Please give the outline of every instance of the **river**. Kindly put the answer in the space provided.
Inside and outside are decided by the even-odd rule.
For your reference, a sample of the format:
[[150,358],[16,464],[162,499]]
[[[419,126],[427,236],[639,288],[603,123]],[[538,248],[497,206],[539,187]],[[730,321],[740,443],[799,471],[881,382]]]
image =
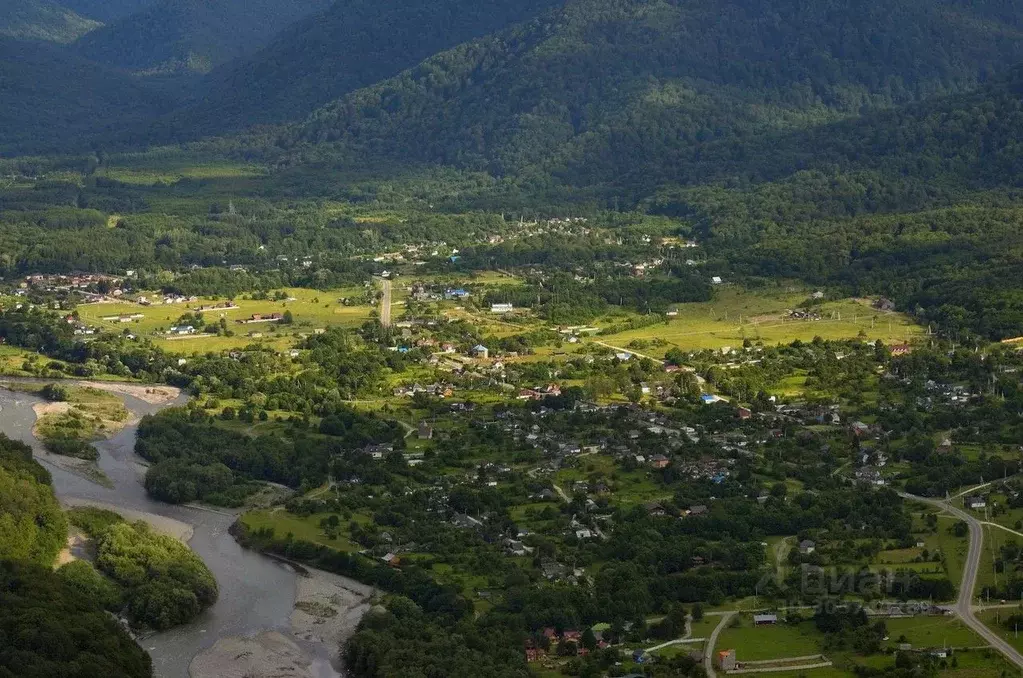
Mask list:
[[[114,484],[109,489],[46,461],[46,452],[32,432],[36,419],[33,405],[43,402],[40,398],[0,388],[0,432],[31,445],[53,476],[53,487],[58,498],[65,503],[76,500],[94,501],[125,509],[163,516],[191,525],[194,531],[189,544],[211,570],[219,585],[219,600],[192,623],[145,637],[139,642],[151,654],[157,678],[186,678],[192,658],[222,638],[253,635],[264,630],[277,630],[287,636],[296,599],[296,572],[256,552],[241,548],[227,530],[236,518],[231,513],[165,504],[149,499],[143,485],[144,462],[134,453],[137,425],[129,425],[110,439],[95,443],[100,453],[98,465]],[[313,664],[310,672],[317,678],[338,678],[342,674],[331,665],[328,649],[320,643],[299,642]],[[185,396],[165,405],[154,405],[129,395],[119,395],[135,418],[186,402]]]

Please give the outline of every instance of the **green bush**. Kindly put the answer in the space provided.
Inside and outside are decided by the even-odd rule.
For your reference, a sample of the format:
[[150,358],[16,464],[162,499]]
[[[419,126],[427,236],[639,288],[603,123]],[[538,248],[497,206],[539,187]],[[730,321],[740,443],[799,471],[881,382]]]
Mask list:
[[99,453],[96,447],[90,443],[81,439],[65,437],[55,437],[44,439],[44,445],[49,452],[63,456],[92,461],[99,459]]

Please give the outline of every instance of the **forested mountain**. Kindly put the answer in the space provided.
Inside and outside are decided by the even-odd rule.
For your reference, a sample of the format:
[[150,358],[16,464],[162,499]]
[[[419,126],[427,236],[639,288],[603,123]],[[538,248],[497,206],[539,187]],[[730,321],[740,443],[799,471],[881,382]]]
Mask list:
[[746,146],[765,136],[790,133],[972,87],[1023,58],[1021,14],[1011,1],[943,0],[925,3],[909,0],[880,4],[866,0],[740,0],[683,2],[679,0],[570,0],[563,9],[439,54],[396,77],[342,97],[283,135],[283,143],[335,144],[363,154],[452,164],[541,181],[551,178],[577,185],[703,181],[703,149],[712,148],[742,174]]
[[130,79],[68,54],[63,50],[43,43],[19,41],[0,36],[0,152],[34,151],[65,152],[88,148],[88,137],[151,118],[166,107],[166,102]]
[[80,15],[105,23],[111,22],[139,11],[153,4],[155,0],[61,0],[60,4],[74,11]]
[[551,0],[341,0],[322,15],[307,18],[288,29],[263,50],[237,65],[231,64],[210,75],[203,99],[192,108],[168,121],[176,135],[237,130],[253,124],[305,118],[313,109],[346,93],[393,76],[436,53],[526,19],[561,1]]
[[79,15],[67,8],[47,0],[8,0],[0,5],[0,35],[26,40],[40,40],[61,43],[70,43],[87,33],[101,26],[100,22]]
[[225,62],[254,52],[290,23],[329,7],[329,0],[160,0],[150,7],[120,19],[88,35],[76,44],[78,53],[92,60],[138,74],[147,75],[174,73],[204,73]]

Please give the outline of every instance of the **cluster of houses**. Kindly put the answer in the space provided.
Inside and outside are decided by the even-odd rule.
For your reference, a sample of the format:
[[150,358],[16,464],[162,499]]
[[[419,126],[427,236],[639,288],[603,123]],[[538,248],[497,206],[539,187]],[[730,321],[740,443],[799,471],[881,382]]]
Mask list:
[[[588,656],[589,648],[585,647],[582,642],[583,632],[576,630],[568,630],[558,631],[552,627],[545,627],[539,633],[547,649],[532,640],[527,640],[525,648],[525,659],[531,663],[540,661],[549,653],[565,654],[559,650],[559,646],[566,644],[572,644],[578,656]],[[595,639],[595,650],[603,650],[611,645],[603,637],[604,630],[600,627],[607,625],[599,625],[591,629]]]
[[[125,294],[123,279],[115,276],[100,274],[80,274],[62,275],[41,274],[27,276],[19,285],[19,290],[24,291],[30,289],[51,293],[68,292],[74,291],[80,293],[88,300],[94,301],[103,300],[109,297],[119,298]],[[108,291],[98,292],[101,286]]]
[[198,296],[186,296],[175,294],[167,294],[157,297],[151,298],[145,295],[141,295],[135,298],[135,302],[142,306],[171,305],[195,303],[199,301]]
[[392,392],[395,397],[412,397],[419,394],[440,398],[451,398],[455,393],[455,386],[445,383],[435,383],[423,385],[415,383],[410,385],[404,385],[394,388]]
[[[90,326],[82,321],[76,316],[72,314],[69,314],[64,317],[65,322],[73,328],[74,335],[79,336],[95,336],[99,331],[97,328]],[[18,304],[15,308],[21,308],[22,304]]]

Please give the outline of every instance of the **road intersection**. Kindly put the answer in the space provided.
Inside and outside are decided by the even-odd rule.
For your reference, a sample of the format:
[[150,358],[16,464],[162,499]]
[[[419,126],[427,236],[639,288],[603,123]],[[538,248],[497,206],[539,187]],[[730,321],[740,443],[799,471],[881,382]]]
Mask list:
[[1023,668],[1023,655],[979,620],[974,613],[973,604],[973,594],[980,566],[983,543],[983,526],[981,522],[966,512],[952,505],[950,501],[926,498],[904,493],[899,493],[903,498],[926,503],[947,511],[967,524],[969,529],[969,548],[955,609],[956,614],[974,631],[999,651],[1010,661],[1018,667]]

